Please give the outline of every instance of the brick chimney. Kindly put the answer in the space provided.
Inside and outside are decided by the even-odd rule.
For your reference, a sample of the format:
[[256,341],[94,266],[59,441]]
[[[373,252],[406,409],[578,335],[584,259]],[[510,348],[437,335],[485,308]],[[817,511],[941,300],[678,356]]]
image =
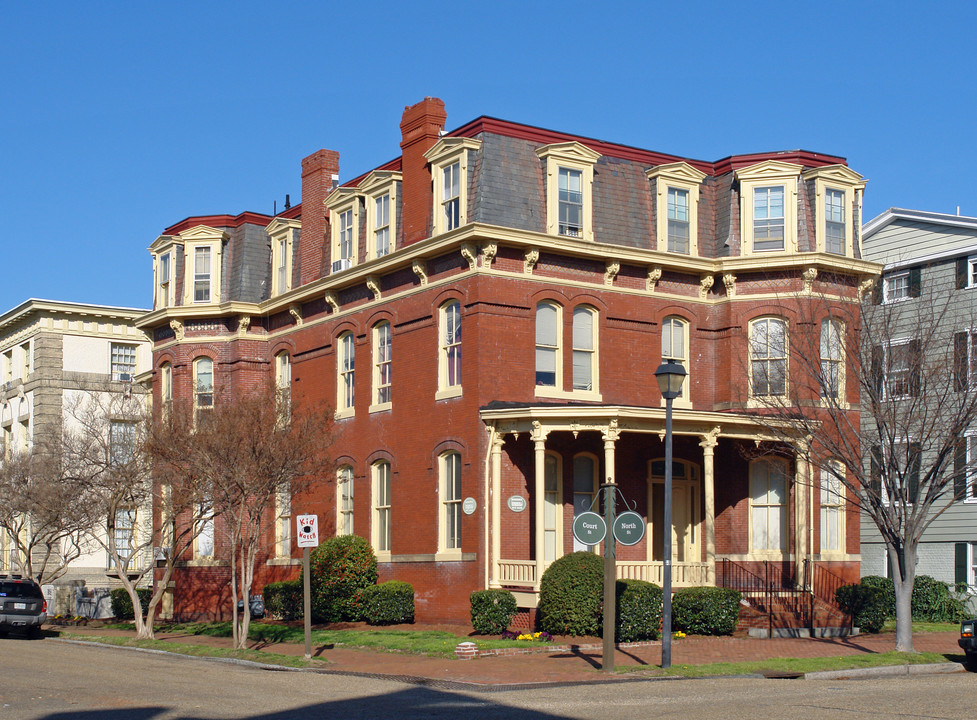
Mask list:
[[440,133],[444,128],[446,117],[444,102],[438,98],[426,97],[421,102],[405,108],[400,125],[402,132],[402,209],[403,243],[407,245],[422,240],[430,235],[432,206],[433,201],[430,170],[423,154],[437,142]]
[[297,257],[299,268],[299,284],[304,285],[323,276],[327,255],[328,241],[325,236],[326,225],[324,200],[333,188],[334,177],[338,182],[339,164],[339,152],[322,149],[302,160],[302,221],[301,236]]

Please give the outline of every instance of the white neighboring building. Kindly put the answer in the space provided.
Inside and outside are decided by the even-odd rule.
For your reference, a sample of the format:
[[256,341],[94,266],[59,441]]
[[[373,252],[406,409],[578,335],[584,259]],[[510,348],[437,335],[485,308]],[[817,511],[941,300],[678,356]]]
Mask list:
[[[71,422],[70,409],[77,399],[94,390],[104,393],[128,393],[149,399],[148,391],[135,378],[151,369],[151,350],[149,337],[135,326],[134,321],[148,310],[31,299],[0,315],[0,447],[2,458],[27,447],[46,433],[58,432],[62,422]],[[75,587],[75,592],[59,593],[55,612],[94,615],[108,615],[108,589],[122,586],[109,571],[110,563],[106,551],[92,541],[87,552],[71,563],[67,572],[55,585]],[[116,531],[134,538],[151,531],[151,512],[137,513],[132,529],[124,527]],[[15,566],[10,539],[0,529],[0,573],[13,571]],[[104,537],[106,528],[91,529]]]

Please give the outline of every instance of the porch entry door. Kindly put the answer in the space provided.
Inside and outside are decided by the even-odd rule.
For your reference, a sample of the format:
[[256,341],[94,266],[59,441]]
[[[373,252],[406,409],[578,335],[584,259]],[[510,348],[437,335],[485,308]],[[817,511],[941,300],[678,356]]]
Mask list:
[[[701,560],[700,542],[701,492],[701,481],[697,465],[683,461],[673,461],[673,494],[672,563],[697,562]],[[647,533],[651,539],[649,546],[649,561],[664,562],[664,480],[665,465],[663,459],[651,462],[651,475],[649,486],[650,526]]]

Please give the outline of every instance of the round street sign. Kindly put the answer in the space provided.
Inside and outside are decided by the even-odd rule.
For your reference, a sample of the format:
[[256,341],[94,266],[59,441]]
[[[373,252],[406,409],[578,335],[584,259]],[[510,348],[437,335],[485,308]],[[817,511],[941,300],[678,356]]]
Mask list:
[[614,523],[613,530],[614,536],[618,542],[624,545],[636,545],[643,537],[645,528],[645,524],[641,516],[632,511],[627,511],[618,515]]
[[587,511],[574,518],[572,526],[572,531],[574,536],[580,543],[590,546],[600,543],[606,535],[607,529],[606,523],[602,517],[596,513]]

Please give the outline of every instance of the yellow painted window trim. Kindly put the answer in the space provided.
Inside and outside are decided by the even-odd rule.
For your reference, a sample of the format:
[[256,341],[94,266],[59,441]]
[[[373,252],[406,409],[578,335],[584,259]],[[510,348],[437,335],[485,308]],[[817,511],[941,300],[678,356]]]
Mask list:
[[[391,549],[380,550],[379,508],[377,502],[379,494],[379,468],[383,465],[387,466],[390,477],[390,494],[392,495],[393,486],[392,477],[392,467],[386,459],[371,464],[371,496],[370,500],[371,514],[371,525],[370,529],[371,543],[378,561],[382,560],[389,561],[391,556]],[[388,505],[384,506],[390,513],[388,523],[388,530],[390,534],[390,540],[392,544],[392,507],[392,497],[388,497]]]
[[[371,368],[372,379],[371,388],[371,404],[369,408],[370,413],[388,410],[392,407],[392,399],[383,402],[379,402],[381,364],[379,358],[380,347],[379,343],[381,328],[386,327],[389,334],[390,347],[392,352],[392,324],[388,321],[381,321],[372,327],[371,332],[372,339]],[[391,382],[388,386],[392,397],[392,377]],[[392,358],[386,362],[392,366]]]
[[866,182],[863,177],[846,166],[838,164],[805,170],[801,175],[806,182],[815,181],[815,248],[817,252],[826,253],[827,221],[824,204],[826,189],[838,190],[844,193],[845,230],[845,257],[854,257],[855,228],[853,220],[857,194],[865,188]]
[[536,341],[536,337],[539,309],[545,305],[556,309],[555,329],[555,384],[543,386],[536,385],[536,396],[544,396],[561,397],[560,393],[564,393],[563,388],[563,329],[563,307],[560,303],[550,300],[544,300],[537,303],[534,318],[534,384],[535,382],[535,373],[538,369],[535,358],[535,349],[540,347],[553,348],[554,346],[540,346]]
[[837,407],[841,409],[848,409],[846,380],[847,370],[846,335],[847,327],[845,322],[836,318],[829,317],[823,319],[818,329],[819,353],[819,368],[824,359],[820,355],[821,329],[826,321],[837,322],[840,326],[839,332],[840,342],[840,358],[838,362],[838,398],[832,399],[819,396],[818,401],[822,407]]
[[[740,182],[741,247],[739,252],[743,256],[761,256],[798,253],[797,206],[798,179],[802,169],[800,165],[773,160],[768,160],[736,171],[736,177]],[[784,186],[784,250],[774,250],[754,251],[754,221],[753,217],[754,193],[756,188]]]
[[[825,557],[837,558],[847,555],[846,530],[847,532],[846,517],[848,504],[846,486],[841,482],[840,503],[825,506],[821,501],[819,491],[819,511],[818,515],[819,523],[819,531],[821,542],[819,549],[820,554]],[[824,531],[821,509],[825,507],[835,508],[838,515],[838,526],[839,549],[823,549]],[[825,468],[819,468],[819,489],[823,487]],[[838,465],[842,465],[838,460],[828,460]],[[840,472],[845,472],[843,465]]]
[[324,202],[330,214],[330,273],[341,271],[333,268],[335,263],[342,259],[341,254],[340,229],[340,215],[348,211],[352,210],[352,257],[346,258],[350,263],[350,268],[356,266],[359,261],[359,251],[360,203],[362,196],[356,188],[340,187],[331,192]]
[[[267,226],[266,230],[270,237],[272,253],[271,296],[281,295],[292,289],[293,250],[300,223],[294,220],[284,220],[277,218]],[[279,281],[278,272],[281,259],[281,251],[280,246],[283,238],[285,242],[284,252],[285,256],[285,277],[284,288]]]
[[[222,280],[221,273],[223,244],[228,238],[227,234],[217,229],[201,225],[187,230],[177,236],[183,247],[184,263],[182,305],[214,305],[221,303],[221,292]],[[210,287],[210,299],[206,302],[194,302],[194,289],[195,257],[196,249],[209,246],[211,250]]]
[[[691,392],[690,388],[691,384],[692,368],[689,360],[690,354],[690,341],[689,332],[690,324],[685,318],[675,315],[669,315],[663,319],[662,324],[663,332],[665,323],[670,320],[678,321],[683,326],[683,346],[682,351],[684,355],[680,358],[669,358],[680,360],[688,373],[682,387],[683,393],[681,397],[673,399],[672,404],[673,408],[684,408],[688,409],[692,407],[690,396]],[[660,399],[660,407],[666,407],[666,402],[664,398]]]
[[396,251],[397,239],[397,210],[398,196],[397,187],[402,178],[402,173],[396,172],[373,171],[360,183],[359,188],[365,199],[367,237],[366,260],[378,259],[375,243],[376,200],[385,195],[389,195],[388,255]]
[[667,252],[668,239],[667,234],[667,195],[670,188],[687,191],[689,195],[689,234],[690,256],[698,256],[698,209],[700,186],[707,175],[685,162],[677,162],[652,168],[646,172],[646,176],[655,182],[656,224],[656,249],[661,252]]
[[546,184],[546,233],[559,236],[559,197],[558,184],[560,167],[581,172],[582,208],[582,240],[594,242],[593,221],[593,191],[594,167],[601,155],[581,143],[574,141],[543,146],[537,149],[536,155],[545,162]]
[[573,317],[577,311],[584,311],[590,314],[592,327],[591,338],[592,349],[591,356],[591,390],[573,388],[572,368],[570,382],[570,392],[574,398],[579,398],[583,395],[600,397],[599,371],[600,365],[600,313],[593,305],[582,304],[574,307],[571,316],[571,337],[570,341],[571,363],[571,369],[573,354],[577,349],[575,343],[576,338],[573,337]]
[[[459,451],[452,450],[441,454],[438,459],[438,543],[436,555],[436,559],[461,560],[462,548],[448,548],[447,544],[446,499],[448,494],[447,483],[447,462],[449,457],[457,455],[459,459],[459,472],[461,472],[461,460]],[[460,509],[463,498],[459,496],[458,501]]]
[[[790,385],[790,326],[788,320],[784,317],[772,315],[764,315],[750,320],[749,325],[747,349],[748,359],[747,372],[748,386],[747,391],[748,395],[747,408],[756,408],[767,407],[771,401],[764,398],[782,398],[788,396]],[[783,323],[785,339],[784,357],[785,367],[785,393],[778,395],[766,395],[756,396],[753,392],[753,336],[755,323],[768,320],[777,320]]]
[[336,520],[336,534],[355,534],[355,492],[353,496],[353,509],[354,513],[353,520],[353,533],[340,533],[340,529],[344,526],[343,518],[342,495],[342,487],[346,482],[353,486],[354,480],[354,475],[352,467],[348,465],[341,465],[336,472],[336,494],[335,498]]
[[[748,537],[748,557],[759,559],[787,558],[790,545],[790,498],[791,477],[788,471],[788,464],[785,459],[773,457],[760,457],[750,462],[748,469],[747,485],[748,497],[747,509],[748,515],[747,521]],[[782,549],[756,549],[753,545],[753,469],[754,463],[767,462],[780,465],[783,471],[785,496],[782,508],[783,517],[781,541]]]
[[467,224],[469,151],[478,151],[481,146],[481,141],[459,137],[445,137],[440,140],[423,155],[430,162],[433,194],[432,234],[436,235],[446,232],[446,222],[442,212],[443,194],[442,174],[445,168],[457,163],[459,164],[459,213],[458,228]]
[[447,309],[457,303],[459,311],[459,323],[461,316],[461,304],[460,300],[453,298],[439,305],[438,312],[438,389],[435,395],[436,400],[462,396],[462,384],[448,386],[448,346],[446,337]]
[[[355,342],[355,338],[350,330],[342,333],[337,337],[336,344],[336,406],[335,418],[340,419],[353,416],[355,411],[355,357],[356,353]],[[353,403],[347,407],[345,403],[345,391],[343,368],[345,338],[351,338],[351,351],[353,356],[354,368],[354,385],[353,390],[354,392]]]

